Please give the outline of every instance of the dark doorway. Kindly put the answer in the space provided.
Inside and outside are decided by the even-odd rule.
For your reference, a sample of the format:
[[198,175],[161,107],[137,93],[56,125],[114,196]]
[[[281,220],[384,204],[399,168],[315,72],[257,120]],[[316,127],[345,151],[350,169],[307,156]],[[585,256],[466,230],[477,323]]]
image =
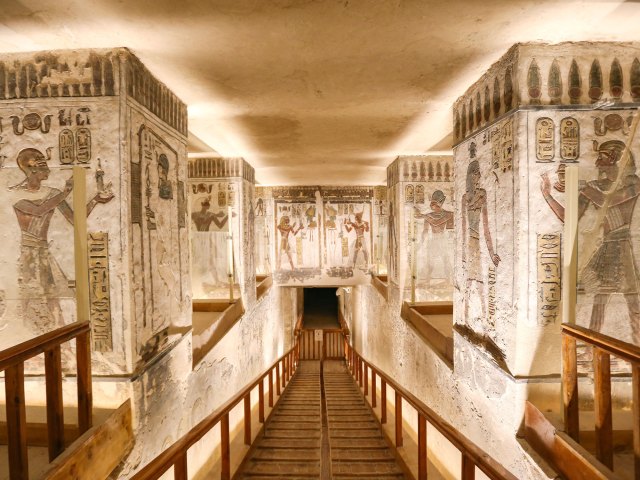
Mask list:
[[338,298],[336,295],[337,288],[304,288],[304,299],[303,328],[308,329],[327,329],[340,328],[338,317]]

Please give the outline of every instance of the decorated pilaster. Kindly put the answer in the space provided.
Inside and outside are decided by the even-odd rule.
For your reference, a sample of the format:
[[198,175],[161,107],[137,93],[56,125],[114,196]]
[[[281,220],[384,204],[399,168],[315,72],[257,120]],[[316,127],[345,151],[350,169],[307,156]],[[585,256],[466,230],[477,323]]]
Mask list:
[[488,354],[511,375],[525,377],[560,373],[560,322],[574,320],[561,318],[561,268],[565,194],[564,172],[567,165],[578,165],[580,178],[577,323],[623,340],[638,343],[640,328],[640,295],[637,272],[638,216],[634,210],[639,190],[635,159],[639,142],[633,126],[640,94],[640,46],[636,44],[595,43],[586,42],[556,45],[534,44],[516,45],[455,103],[453,113],[456,144],[454,148],[456,189],[460,193],[456,201],[456,280],[455,320],[460,336]]
[[400,156],[387,168],[388,206],[389,213],[388,220],[389,276],[392,283],[401,289],[403,301],[428,301],[451,300],[453,293],[453,253],[452,246],[454,230],[453,200],[453,160],[451,156]]
[[243,158],[197,158],[189,161],[189,197],[191,232],[191,247],[192,279],[194,298],[227,299],[230,295],[230,283],[235,299],[240,294],[246,309],[250,308],[256,300],[255,279],[255,220],[254,197],[255,185],[254,170]]

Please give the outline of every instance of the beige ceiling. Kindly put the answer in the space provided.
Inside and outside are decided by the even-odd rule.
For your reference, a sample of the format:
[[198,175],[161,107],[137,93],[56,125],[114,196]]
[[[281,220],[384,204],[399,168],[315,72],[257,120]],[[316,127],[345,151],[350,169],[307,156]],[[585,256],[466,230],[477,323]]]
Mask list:
[[386,166],[397,156],[450,149],[451,103],[514,43],[519,41],[610,40],[640,40],[640,3],[629,1],[549,1],[287,0],[55,0],[0,0],[0,51],[12,52],[65,48],[128,46],[150,69],[188,104],[192,149],[244,157],[256,168],[257,180],[264,184],[374,184],[384,182]]

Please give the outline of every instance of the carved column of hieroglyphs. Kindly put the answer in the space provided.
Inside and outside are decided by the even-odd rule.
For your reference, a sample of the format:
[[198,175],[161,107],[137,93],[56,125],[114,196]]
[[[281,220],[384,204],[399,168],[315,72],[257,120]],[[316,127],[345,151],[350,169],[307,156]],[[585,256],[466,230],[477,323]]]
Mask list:
[[94,351],[109,352],[113,350],[111,319],[108,246],[108,234],[104,232],[94,232],[88,234],[89,281],[90,287],[90,317],[92,328]]
[[569,117],[561,119],[560,128],[560,155],[563,161],[568,162],[577,162],[580,153],[579,142],[579,125],[576,119]]
[[542,163],[552,162],[555,155],[555,146],[554,142],[555,138],[555,125],[552,119],[547,117],[543,117],[538,119],[536,123],[536,157],[538,162],[544,162]]
[[490,325],[495,325],[496,307],[496,267],[490,264],[488,274],[488,312],[489,316],[488,320]]
[[538,298],[538,310],[537,321],[539,325],[544,326],[555,322],[559,314],[559,306],[561,295],[560,270],[560,251],[561,237],[559,233],[537,234],[537,276]]
[[502,172],[505,172],[512,169],[513,163],[513,118],[511,118],[502,125],[501,132],[501,157],[500,168]]

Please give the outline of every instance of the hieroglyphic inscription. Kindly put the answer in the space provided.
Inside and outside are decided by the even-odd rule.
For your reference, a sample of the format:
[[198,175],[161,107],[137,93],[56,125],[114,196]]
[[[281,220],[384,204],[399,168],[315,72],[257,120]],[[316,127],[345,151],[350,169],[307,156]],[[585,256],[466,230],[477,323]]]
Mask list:
[[513,161],[513,119],[510,119],[502,125],[501,132],[501,156],[500,169],[504,172],[512,169]]
[[560,265],[560,250],[561,238],[559,233],[537,234],[537,276],[538,298],[538,306],[537,323],[542,326],[550,324],[555,322],[559,314],[559,307],[561,296]]
[[576,119],[570,117],[562,118],[560,125],[560,157],[566,162],[577,162],[580,153],[579,144],[579,125]]
[[543,117],[538,119],[536,123],[536,157],[538,162],[545,163],[552,162],[555,154],[554,149],[555,151],[554,144],[555,126],[553,120],[547,117]]
[[489,316],[488,321],[490,325],[495,325],[496,307],[496,268],[494,265],[490,265],[488,273],[488,314]]
[[108,246],[108,234],[104,232],[93,232],[88,234],[89,283],[90,299],[90,317],[92,328],[92,334],[94,350],[101,352],[109,352],[113,350],[110,302],[110,292]]

